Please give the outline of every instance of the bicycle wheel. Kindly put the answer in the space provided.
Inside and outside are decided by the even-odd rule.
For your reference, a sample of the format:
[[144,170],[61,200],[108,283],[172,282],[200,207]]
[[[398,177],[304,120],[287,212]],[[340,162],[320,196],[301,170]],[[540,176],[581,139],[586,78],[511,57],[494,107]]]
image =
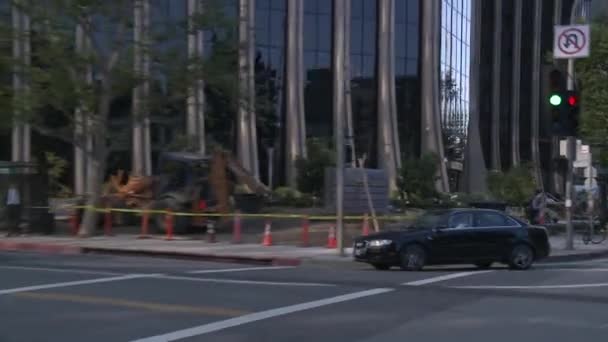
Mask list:
[[590,244],[599,244],[603,243],[606,239],[608,235],[608,230],[604,227],[600,228],[592,229],[587,228],[584,232],[581,233],[582,242],[586,245]]

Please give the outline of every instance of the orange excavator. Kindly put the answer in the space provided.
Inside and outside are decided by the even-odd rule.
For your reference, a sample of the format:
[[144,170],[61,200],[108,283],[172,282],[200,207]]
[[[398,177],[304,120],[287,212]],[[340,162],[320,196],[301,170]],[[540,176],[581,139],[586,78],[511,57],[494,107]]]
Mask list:
[[[164,152],[159,157],[157,167],[158,175],[152,176],[131,176],[124,182],[124,172],[120,171],[115,175],[111,176],[105,190],[104,201],[107,206],[117,208],[163,210],[170,210],[174,212],[198,212],[226,214],[232,210],[234,206],[233,196],[235,187],[239,185],[249,193],[262,197],[270,194],[270,189],[254,177],[245,169],[226,151],[216,149],[211,156],[204,156],[196,153],[186,152]],[[204,224],[204,220],[190,216],[175,216],[174,229],[175,233],[182,233],[191,228],[199,227]],[[157,229],[163,231],[164,227],[162,215],[155,215],[153,222]]]

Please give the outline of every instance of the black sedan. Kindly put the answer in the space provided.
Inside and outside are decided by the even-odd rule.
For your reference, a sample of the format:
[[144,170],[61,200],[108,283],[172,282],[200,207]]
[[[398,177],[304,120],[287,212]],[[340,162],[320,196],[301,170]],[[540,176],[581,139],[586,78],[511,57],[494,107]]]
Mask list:
[[474,264],[481,268],[488,268],[495,262],[505,263],[513,269],[522,270],[528,269],[534,261],[549,256],[550,248],[547,230],[543,227],[529,225],[522,221],[499,211],[482,209],[448,209],[450,210],[429,211],[419,217],[412,226],[400,231],[389,231],[356,238],[353,248],[353,255],[356,261],[369,263],[377,269],[386,270],[393,266],[399,266],[405,270],[421,270],[425,265],[450,264]]

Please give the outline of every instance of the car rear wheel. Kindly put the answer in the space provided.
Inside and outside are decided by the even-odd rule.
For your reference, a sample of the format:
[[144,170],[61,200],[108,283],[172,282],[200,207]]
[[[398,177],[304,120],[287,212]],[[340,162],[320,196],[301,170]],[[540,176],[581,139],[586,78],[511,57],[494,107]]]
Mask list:
[[420,246],[416,245],[409,245],[404,248],[400,255],[400,266],[402,270],[413,271],[418,271],[422,269],[426,263],[427,255],[426,251]]
[[524,244],[516,245],[511,252],[509,259],[509,265],[511,269],[518,270],[525,270],[531,267],[534,260],[534,253],[531,247]]
[[381,263],[376,263],[372,264],[375,269],[380,270],[388,270],[390,269],[390,265]]
[[488,261],[479,261],[475,263],[475,266],[481,269],[487,269],[491,267],[493,263],[494,262]]

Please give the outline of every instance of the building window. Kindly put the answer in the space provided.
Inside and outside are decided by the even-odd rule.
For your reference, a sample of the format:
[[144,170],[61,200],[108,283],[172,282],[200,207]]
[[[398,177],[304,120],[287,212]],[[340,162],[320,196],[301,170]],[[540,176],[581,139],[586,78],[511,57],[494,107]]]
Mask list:
[[[441,123],[446,155],[451,165],[460,165],[464,158],[464,147],[466,143],[469,114],[469,77],[470,61],[469,57],[470,45],[470,37],[471,13],[471,0],[461,0],[457,1],[443,0],[441,6],[440,81],[440,99]],[[453,190],[457,187],[456,181],[458,176],[450,174],[450,185]]]
[[351,68],[350,77],[352,111],[355,149],[357,155],[367,154],[370,166],[374,166],[377,152],[377,89],[376,66],[377,24],[377,0],[351,0],[350,39],[350,64]]
[[419,37],[420,33],[419,24],[419,2],[425,0],[401,0],[395,2],[395,42],[395,79],[398,127],[402,158],[418,157],[420,149],[420,103],[419,98],[420,94],[419,61]]
[[255,12],[255,33],[256,55],[255,62],[256,112],[259,147],[259,162],[262,181],[266,181],[268,161],[267,147],[276,147],[280,135],[279,131],[281,116],[281,101],[283,94],[283,74],[285,62],[286,6],[286,0],[257,0]]
[[332,42],[332,1],[322,0],[305,0],[304,5],[304,62],[305,82],[304,86],[305,94],[305,112],[307,136],[311,137],[330,138],[333,132],[332,99],[332,79],[331,64]]

